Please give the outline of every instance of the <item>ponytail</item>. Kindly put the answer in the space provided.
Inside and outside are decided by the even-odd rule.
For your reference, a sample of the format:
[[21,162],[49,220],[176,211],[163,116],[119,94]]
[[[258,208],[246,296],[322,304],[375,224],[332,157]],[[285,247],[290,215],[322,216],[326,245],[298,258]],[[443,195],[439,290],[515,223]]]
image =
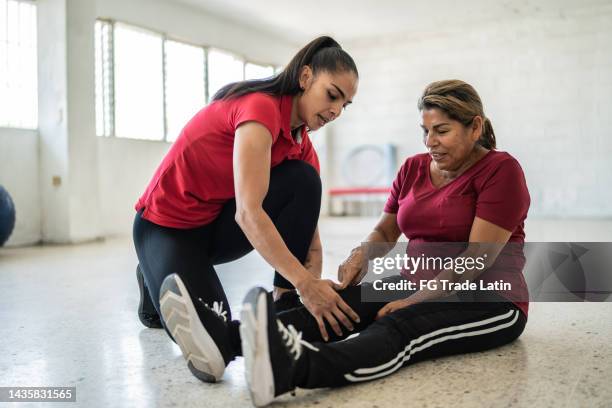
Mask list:
[[358,75],[357,68],[353,59],[334,39],[328,36],[321,36],[312,41],[301,49],[291,60],[284,70],[272,77],[263,79],[247,80],[228,84],[215,93],[211,101],[234,98],[255,92],[261,92],[277,96],[298,94],[301,90],[299,80],[302,67],[309,66],[315,75],[318,71],[323,70],[333,73],[340,71],[350,71]]
[[492,150],[496,148],[496,140],[494,132],[491,121],[487,118],[484,118],[483,128],[482,130],[482,134],[478,142],[482,146],[488,149]]

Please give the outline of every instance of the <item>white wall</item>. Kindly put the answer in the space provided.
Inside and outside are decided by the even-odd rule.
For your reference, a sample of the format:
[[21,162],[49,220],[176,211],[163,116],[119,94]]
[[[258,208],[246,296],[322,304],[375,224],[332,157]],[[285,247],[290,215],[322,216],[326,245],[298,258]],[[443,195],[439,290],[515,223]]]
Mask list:
[[130,234],[135,213],[134,206],[137,200],[144,191],[155,170],[170,147],[170,143],[113,138],[98,138],[98,167],[101,215],[104,236]]
[[95,128],[93,75],[94,69],[93,22],[95,18],[94,0],[37,0],[38,74],[41,197],[42,201],[42,236],[44,242],[67,243],[86,241],[100,237],[99,206],[97,181]]
[[39,144],[37,131],[5,128],[0,128],[0,185],[4,186],[11,196],[16,209],[16,223],[12,234],[5,246],[11,246],[22,245],[35,243],[41,241],[41,200],[39,186]]
[[[399,149],[399,165],[408,156],[425,151],[422,145],[416,102],[425,86],[435,80],[455,78],[462,79],[474,85],[484,101],[486,114],[491,118],[498,140],[498,147],[516,156],[525,170],[532,198],[531,216],[589,217],[612,216],[612,139],[609,134],[612,127],[612,47],[612,6],[604,6],[568,14],[536,18],[524,18],[445,30],[441,27],[433,27],[429,33],[399,35],[352,42],[343,45],[355,57],[360,73],[360,88],[354,103],[332,128],[332,146],[334,157],[339,158],[353,145],[365,143],[395,143]],[[336,165],[332,185],[342,185]]]

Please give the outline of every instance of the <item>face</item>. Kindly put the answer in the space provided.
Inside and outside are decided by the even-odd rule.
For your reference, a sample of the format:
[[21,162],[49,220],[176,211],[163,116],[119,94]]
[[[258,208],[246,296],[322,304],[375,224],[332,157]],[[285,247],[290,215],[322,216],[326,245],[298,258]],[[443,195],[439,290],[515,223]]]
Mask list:
[[309,66],[304,66],[300,76],[300,85],[304,90],[302,94],[297,98],[296,111],[298,120],[303,123],[311,130],[316,130],[339,117],[344,109],[351,103],[357,91],[358,83],[358,79],[354,72],[346,71],[332,73],[325,71],[320,71],[314,76]]
[[482,118],[477,115],[470,125],[466,126],[459,122],[450,118],[446,113],[441,110],[436,108],[426,109],[421,112],[421,126],[423,129],[423,140],[435,164],[439,170],[452,171],[459,169],[466,161],[472,152],[476,143],[481,135],[482,127]]

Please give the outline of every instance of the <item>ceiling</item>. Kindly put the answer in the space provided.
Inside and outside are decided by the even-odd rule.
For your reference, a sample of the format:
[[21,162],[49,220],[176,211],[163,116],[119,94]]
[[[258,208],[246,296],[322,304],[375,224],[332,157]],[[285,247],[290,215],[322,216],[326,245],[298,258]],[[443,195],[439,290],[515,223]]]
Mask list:
[[527,16],[545,16],[565,18],[568,13],[592,9],[601,6],[610,6],[610,0],[494,0],[437,0],[433,2],[407,0],[336,0],[332,1],[318,0],[301,1],[277,0],[170,0],[192,6],[214,15],[276,35],[281,35],[291,42],[300,43],[320,34],[332,35],[343,41],[409,32],[428,31],[460,25],[472,25]]

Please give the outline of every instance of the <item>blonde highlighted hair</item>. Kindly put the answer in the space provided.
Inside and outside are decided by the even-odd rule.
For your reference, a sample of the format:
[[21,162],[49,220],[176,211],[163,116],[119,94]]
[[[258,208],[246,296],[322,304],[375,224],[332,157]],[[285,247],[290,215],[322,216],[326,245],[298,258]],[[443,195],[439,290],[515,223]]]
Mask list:
[[482,117],[483,121],[482,133],[478,142],[479,144],[488,149],[496,149],[496,140],[493,128],[490,120],[485,116],[481,99],[475,89],[470,85],[460,80],[444,80],[431,83],[425,89],[422,95],[418,101],[418,108],[420,112],[426,109],[437,108],[446,113],[451,119],[456,120],[466,126],[470,125],[476,116]]

